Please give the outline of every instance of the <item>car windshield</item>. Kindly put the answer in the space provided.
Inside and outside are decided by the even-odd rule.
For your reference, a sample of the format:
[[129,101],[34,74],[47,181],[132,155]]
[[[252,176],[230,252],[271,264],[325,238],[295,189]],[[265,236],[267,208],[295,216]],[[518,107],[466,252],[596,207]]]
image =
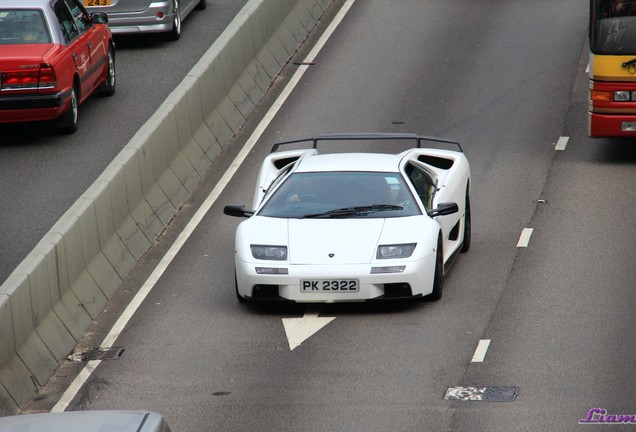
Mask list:
[[372,172],[321,172],[319,173],[293,173],[272,194],[257,214],[263,216],[282,218],[382,218],[412,216],[422,214],[400,173]]
[[34,9],[4,10],[0,9],[0,45],[21,44],[35,44],[50,43],[51,39],[47,29],[42,11],[38,9]]

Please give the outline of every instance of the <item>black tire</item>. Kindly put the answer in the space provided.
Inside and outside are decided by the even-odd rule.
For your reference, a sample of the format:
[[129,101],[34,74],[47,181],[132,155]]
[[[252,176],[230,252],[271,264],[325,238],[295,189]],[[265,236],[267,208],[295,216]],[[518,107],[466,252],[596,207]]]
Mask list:
[[466,194],[465,209],[464,236],[463,234],[462,246],[459,253],[465,253],[470,249],[471,241],[472,226],[471,217],[470,198],[469,193],[467,188]]
[[173,28],[168,32],[167,36],[168,40],[175,41],[180,39],[181,33],[181,11],[180,7],[179,0],[173,0],[173,9],[174,13],[173,22]]
[[196,7],[194,8],[197,10],[202,10],[206,9],[207,5],[207,0],[200,0]]
[[115,54],[111,45],[109,48],[107,59],[108,64],[107,69],[107,76],[105,81],[101,85],[99,90],[99,94],[105,96],[111,96],[115,94],[116,88],[116,77],[115,58]]
[[428,301],[437,301],[441,299],[443,292],[444,261],[443,260],[443,245],[441,237],[439,237],[437,246],[436,261],[433,283],[433,289],[432,293],[425,297]]
[[74,85],[71,91],[70,98],[71,102],[70,106],[67,112],[60,117],[58,121],[58,130],[63,133],[67,134],[71,134],[76,132],[78,128],[78,122],[79,100],[77,94],[76,88]]
[[247,303],[247,300],[239,294],[237,279],[236,274],[235,272],[235,288],[236,296],[237,298],[240,303]]

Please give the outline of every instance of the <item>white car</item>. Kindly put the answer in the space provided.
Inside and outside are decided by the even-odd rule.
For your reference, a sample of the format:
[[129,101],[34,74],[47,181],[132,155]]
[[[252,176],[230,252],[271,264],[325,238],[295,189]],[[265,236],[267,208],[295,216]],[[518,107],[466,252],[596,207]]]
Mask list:
[[[470,170],[468,162],[458,143],[440,138],[408,134],[327,134],[313,138],[276,144],[261,166],[251,210],[239,205],[225,206],[224,214],[249,218],[238,225],[235,238],[235,269],[236,293],[239,301],[321,303],[401,300],[423,298],[434,300],[441,298],[444,272],[458,253],[469,250],[471,235],[470,191]],[[412,143],[412,147],[398,154],[382,153],[320,153],[318,144],[327,141],[347,142],[353,140],[360,142],[381,140]],[[284,146],[297,146],[309,143],[309,148],[279,151]],[[425,148],[424,143],[433,143],[455,149]]]
[[50,413],[50,412],[0,417],[0,432],[36,432],[40,431],[53,432],[87,432],[91,431],[108,432],[170,432],[170,429],[163,416],[155,412],[142,410],[95,410],[93,411],[71,411]]

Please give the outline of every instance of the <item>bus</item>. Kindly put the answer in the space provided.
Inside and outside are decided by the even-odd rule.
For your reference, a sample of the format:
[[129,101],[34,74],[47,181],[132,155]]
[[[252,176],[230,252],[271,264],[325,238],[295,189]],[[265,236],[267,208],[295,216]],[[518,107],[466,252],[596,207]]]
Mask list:
[[589,46],[590,50],[589,75],[588,135],[593,138],[608,137],[636,137],[636,0],[590,0],[589,31]]

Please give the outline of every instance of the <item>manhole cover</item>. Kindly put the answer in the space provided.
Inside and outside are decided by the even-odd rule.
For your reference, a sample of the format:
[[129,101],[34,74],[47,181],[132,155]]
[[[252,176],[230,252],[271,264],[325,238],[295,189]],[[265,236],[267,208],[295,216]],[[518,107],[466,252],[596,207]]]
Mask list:
[[113,347],[111,348],[94,348],[84,351],[73,354],[67,358],[71,361],[79,362],[95,360],[108,360],[119,359],[123,353],[125,349],[124,347]]
[[471,386],[467,387],[449,387],[444,397],[445,400],[474,401],[499,402],[507,402],[515,400],[518,394],[518,387],[506,386],[486,386],[484,387]]

